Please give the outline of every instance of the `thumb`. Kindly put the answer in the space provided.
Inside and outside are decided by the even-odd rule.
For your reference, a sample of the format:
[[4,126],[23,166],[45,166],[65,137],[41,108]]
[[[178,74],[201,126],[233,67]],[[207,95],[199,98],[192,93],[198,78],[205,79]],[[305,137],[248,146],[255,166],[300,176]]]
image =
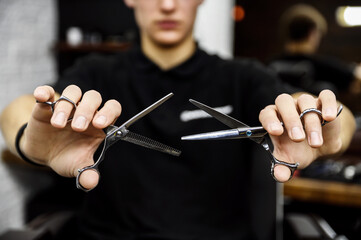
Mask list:
[[274,170],[272,171],[274,171],[273,175],[276,181],[283,183],[289,180],[290,180],[291,174],[291,170],[287,167],[283,165],[275,165]]
[[82,169],[81,169],[78,171],[76,179],[77,187],[78,188],[87,192],[95,188],[97,185],[99,181],[99,173],[95,168],[87,167]]

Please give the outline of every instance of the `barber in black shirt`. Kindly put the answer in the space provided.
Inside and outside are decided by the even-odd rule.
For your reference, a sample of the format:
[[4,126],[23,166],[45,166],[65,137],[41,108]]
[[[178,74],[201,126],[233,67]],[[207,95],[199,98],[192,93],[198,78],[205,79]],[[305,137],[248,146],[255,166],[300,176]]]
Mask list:
[[[223,111],[251,125],[262,124],[270,134],[274,145],[274,153],[277,158],[289,162],[299,162],[303,168],[318,157],[340,153],[347,148],[355,127],[354,117],[346,108],[336,120],[337,104],[334,93],[324,90],[317,98],[306,94],[285,94],[286,89],[258,63],[247,60],[225,61],[216,56],[209,55],[197,47],[192,32],[197,9],[202,0],[125,0],[126,4],[134,9],[136,19],[140,29],[141,44],[130,51],[110,57],[93,56],[85,59],[69,70],[55,86],[39,86],[32,95],[19,97],[5,109],[1,117],[1,127],[9,148],[15,153],[15,137],[20,126],[29,122],[19,142],[20,151],[29,159],[35,163],[47,166],[62,176],[75,177],[78,170],[93,163],[93,155],[104,137],[103,129],[118,119],[124,121],[169,92],[173,92],[176,96],[133,126],[136,131],[182,150],[182,156],[178,158],[127,143],[118,143],[108,150],[105,160],[100,167],[101,180],[95,171],[85,171],[80,180],[82,186],[93,190],[87,193],[85,202],[79,211],[76,229],[72,238],[93,239],[255,239],[257,228],[253,226],[267,216],[260,217],[252,222],[252,211],[258,211],[254,203],[261,200],[250,198],[250,193],[256,191],[254,181],[259,177],[253,175],[252,169],[257,161],[269,163],[267,158],[252,161],[252,141],[232,141],[192,143],[179,141],[181,136],[192,133],[213,130],[218,127],[216,120],[197,114],[188,102],[188,98],[193,98]],[[57,100],[60,93],[78,104],[72,122],[66,121],[74,107],[64,100],[58,103],[53,114],[42,104],[34,104],[34,98],[40,102]],[[333,121],[322,128],[317,114],[311,113],[306,115],[303,124],[299,118],[299,113],[308,108],[317,108],[322,111],[324,120]],[[290,173],[287,168],[280,166],[274,170],[278,181],[287,181]]]

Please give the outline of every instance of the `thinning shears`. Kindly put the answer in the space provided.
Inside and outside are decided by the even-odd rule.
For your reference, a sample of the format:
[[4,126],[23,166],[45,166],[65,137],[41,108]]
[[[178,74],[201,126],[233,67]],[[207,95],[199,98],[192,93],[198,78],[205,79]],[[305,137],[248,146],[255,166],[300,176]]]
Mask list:
[[76,184],[77,188],[87,192],[91,190],[83,187],[79,182],[80,175],[85,171],[90,169],[95,171],[99,173],[98,167],[100,163],[104,160],[105,152],[108,148],[120,140],[126,141],[135,144],[151,149],[166,153],[175,156],[179,156],[181,153],[181,151],[141,135],[132,132],[127,129],[137,121],[158,107],[163,103],[173,96],[173,93],[170,93],[140,112],[118,127],[111,124],[108,128],[104,129],[106,136],[103,142],[103,147],[100,155],[97,160],[93,165],[89,166],[83,168],[78,170],[78,174],[76,178]]
[[[104,159],[106,150],[111,146],[120,140],[122,140],[145,147],[151,149],[166,153],[175,156],[179,156],[182,152],[178,150],[161,143],[154,140],[138,134],[132,132],[127,129],[137,121],[158,107],[163,103],[173,96],[173,93],[170,93],[156,102],[151,105],[140,112],[118,127],[118,126],[111,125],[103,130],[106,135],[103,141],[103,145],[102,150],[98,158],[95,163],[91,165],[78,170],[78,173],[76,179],[76,184],[77,188],[87,192],[93,189],[87,189],[82,186],[79,181],[81,175],[84,171],[89,170],[93,170],[99,173],[98,168],[100,164]],[[57,102],[64,100],[70,102],[76,109],[76,104],[71,100],[65,96],[61,96],[57,101],[53,102],[41,102],[50,106],[53,112]],[[70,122],[71,118],[68,119]]]
[[[206,105],[191,99],[189,101],[196,106],[221,122],[231,128],[231,129],[191,135],[182,137],[181,140],[215,140],[234,139],[238,139],[247,138],[261,145],[268,154],[271,160],[271,174],[273,178],[277,181],[274,175],[274,168],[278,165],[282,165],[288,167],[291,173],[289,180],[291,179],[295,171],[299,165],[299,163],[290,163],[278,160],[274,156],[271,150],[266,136],[268,132],[261,126],[251,127],[241,122]],[[310,112],[316,112],[320,117],[322,126],[329,122],[323,120],[321,111],[313,108],[307,109],[301,113],[300,118],[302,119],[304,115]],[[341,112],[343,108],[341,104],[336,115],[338,116]]]

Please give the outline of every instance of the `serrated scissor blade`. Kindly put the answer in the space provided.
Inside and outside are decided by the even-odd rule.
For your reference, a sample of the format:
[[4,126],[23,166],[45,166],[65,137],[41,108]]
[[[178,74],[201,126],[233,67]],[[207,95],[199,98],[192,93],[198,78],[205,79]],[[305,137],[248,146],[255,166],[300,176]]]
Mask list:
[[146,137],[129,131],[121,140],[122,140],[136,144],[144,147],[162,152],[170,154],[174,156],[179,156],[182,152],[178,150],[166,145],[149,138]]

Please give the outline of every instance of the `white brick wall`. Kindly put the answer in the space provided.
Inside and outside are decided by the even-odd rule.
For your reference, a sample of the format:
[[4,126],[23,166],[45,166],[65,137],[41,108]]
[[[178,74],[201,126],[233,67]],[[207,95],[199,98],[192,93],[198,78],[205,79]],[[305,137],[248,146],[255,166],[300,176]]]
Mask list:
[[[50,53],[50,49],[55,39],[56,26],[55,21],[55,0],[0,0],[0,111],[12,100],[16,97],[26,93],[32,93],[34,88],[39,85],[52,82],[55,78],[55,69],[54,60]],[[29,196],[32,191],[45,185],[47,178],[43,172],[34,171],[7,165],[0,161],[0,234],[10,228],[20,228],[23,224],[23,204],[25,199]],[[0,136],[0,151],[5,148],[3,139]]]
[[1,109],[16,96],[25,93],[31,93],[35,86],[54,80],[54,60],[50,52],[50,48],[55,39],[55,1],[49,0],[39,0],[35,1],[27,0],[0,0],[0,87],[1,91],[0,98]]

